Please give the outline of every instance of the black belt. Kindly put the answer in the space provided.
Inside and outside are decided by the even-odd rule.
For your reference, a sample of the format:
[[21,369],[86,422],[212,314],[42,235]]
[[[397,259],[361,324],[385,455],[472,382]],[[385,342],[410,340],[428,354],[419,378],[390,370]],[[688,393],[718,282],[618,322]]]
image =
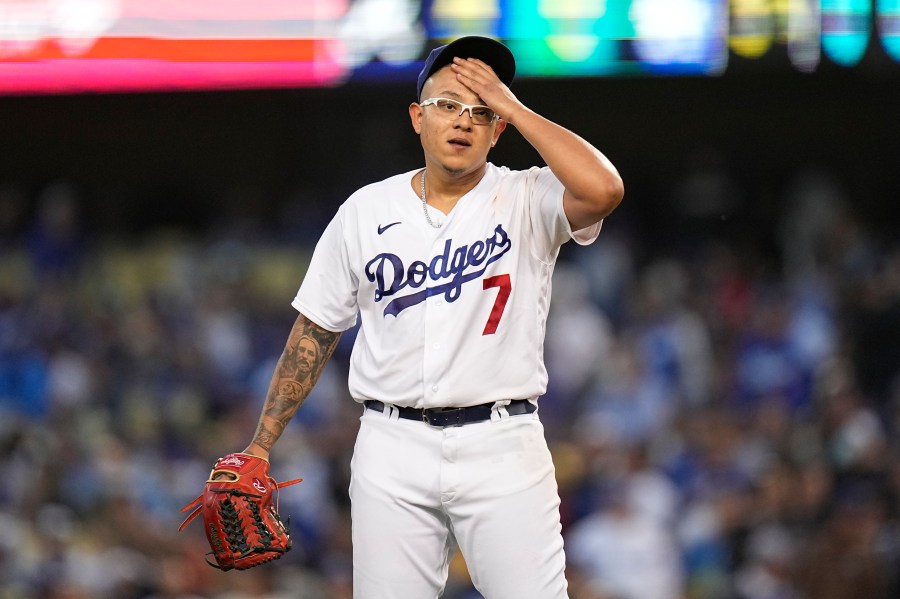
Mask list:
[[[392,406],[399,411],[399,417],[405,419],[426,422],[435,427],[457,426],[491,419],[492,410],[495,404],[493,402],[461,408],[436,408],[422,409],[397,406]],[[535,412],[537,408],[535,404],[527,400],[514,400],[504,407],[509,415],[516,415],[529,414]],[[385,404],[377,400],[366,400],[364,403],[365,407],[383,413],[385,409]]]

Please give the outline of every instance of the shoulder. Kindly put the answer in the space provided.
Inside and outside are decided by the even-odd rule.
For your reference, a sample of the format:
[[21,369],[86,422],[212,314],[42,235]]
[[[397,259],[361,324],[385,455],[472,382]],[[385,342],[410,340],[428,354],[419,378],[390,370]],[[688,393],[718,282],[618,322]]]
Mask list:
[[404,203],[409,201],[412,190],[410,186],[411,177],[418,171],[409,171],[360,187],[341,203],[334,217],[333,222],[344,230],[346,235],[353,236],[359,231],[379,223],[386,218],[401,220],[393,216],[402,212]]
[[521,170],[511,169],[505,166],[498,166],[488,163],[487,176],[492,177],[502,184],[508,185],[512,185],[525,183],[546,178],[556,178],[549,167],[543,166],[544,167],[534,166]]
[[521,198],[527,198],[533,201],[547,201],[554,202],[558,200],[561,202],[564,189],[561,183],[552,171],[546,166],[535,166],[522,170],[516,170],[505,167],[497,167],[489,164],[488,176],[496,183],[496,188],[500,195]]

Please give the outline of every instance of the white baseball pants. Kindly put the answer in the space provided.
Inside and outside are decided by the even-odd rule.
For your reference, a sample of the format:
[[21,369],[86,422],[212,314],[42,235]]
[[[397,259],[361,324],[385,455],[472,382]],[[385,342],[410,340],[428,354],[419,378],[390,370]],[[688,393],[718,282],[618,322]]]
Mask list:
[[351,464],[350,484],[355,599],[428,599],[441,597],[448,575],[449,561],[458,545],[477,589],[487,599],[568,599],[559,509],[560,502],[551,458],[537,413],[508,416],[503,408],[494,408],[492,420],[438,429],[423,422],[399,419],[396,410],[387,408],[382,412],[365,409]]

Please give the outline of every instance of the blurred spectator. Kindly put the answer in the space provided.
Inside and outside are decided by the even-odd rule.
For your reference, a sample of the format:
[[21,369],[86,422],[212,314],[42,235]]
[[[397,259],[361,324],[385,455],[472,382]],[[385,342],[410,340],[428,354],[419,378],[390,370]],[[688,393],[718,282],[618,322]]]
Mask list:
[[791,335],[790,327],[792,311],[792,304],[786,292],[777,285],[762,291],[755,299],[749,322],[739,341],[735,358],[735,393],[741,409],[753,412],[755,403],[769,397],[782,396],[793,411],[800,411],[808,408],[812,373],[809,367]]
[[604,373],[586,393],[582,414],[581,427],[592,425],[596,427],[596,434],[610,436],[614,442],[627,445],[647,442],[655,436],[663,433],[677,409],[677,398],[670,387],[652,372],[646,363],[646,357],[634,339],[619,339],[610,350],[603,365],[596,368]]
[[586,390],[598,378],[602,378],[605,366],[609,364],[613,336],[611,324],[606,316],[589,297],[589,281],[583,272],[563,262],[557,266],[554,273],[554,294],[548,318],[545,348],[547,369],[555,373],[548,384],[547,396],[550,400],[542,406],[542,418],[546,418],[545,427],[561,427],[560,421],[568,424],[581,407],[577,403],[583,396]]
[[594,244],[579,249],[573,256],[574,265],[582,272],[588,285],[590,298],[600,311],[615,324],[621,324],[629,315],[632,308],[630,304],[636,282],[635,247],[629,239],[626,228],[622,224],[604,223],[602,233]]
[[756,529],[750,534],[747,561],[735,574],[735,590],[738,599],[799,599],[800,595],[795,588],[792,579],[797,550],[790,534],[778,527],[770,525]]
[[644,269],[639,292],[638,336],[645,363],[649,369],[648,376],[669,389],[675,401],[696,405],[707,403],[710,399],[712,368],[712,347],[708,327],[701,317],[689,303],[689,291],[691,283],[685,268],[675,260],[665,259],[653,262]]
[[649,474],[640,470],[623,475],[621,479],[611,480],[596,510],[582,519],[569,530],[567,538],[567,553],[572,590],[575,596],[586,599],[680,599],[683,577],[680,552],[667,522],[660,518],[655,508],[648,509],[634,501],[645,490],[649,479],[636,477]]
[[36,272],[39,276],[66,277],[76,276],[82,263],[83,253],[86,249],[81,219],[81,198],[74,185],[66,181],[58,181],[48,185],[39,193],[36,218],[27,233],[26,245],[34,263]]
[[823,529],[813,539],[798,568],[797,587],[804,597],[820,599],[858,599],[862,597],[874,599],[888,599],[894,595],[889,594],[893,563],[882,552],[878,542],[885,525],[885,505],[873,490],[864,485],[853,485],[840,490]]
[[779,225],[780,244],[783,250],[785,269],[793,277],[804,277],[810,274],[815,275],[830,267],[833,248],[833,232],[846,207],[845,195],[833,177],[825,170],[811,167],[797,172],[790,182],[784,198],[785,210]]

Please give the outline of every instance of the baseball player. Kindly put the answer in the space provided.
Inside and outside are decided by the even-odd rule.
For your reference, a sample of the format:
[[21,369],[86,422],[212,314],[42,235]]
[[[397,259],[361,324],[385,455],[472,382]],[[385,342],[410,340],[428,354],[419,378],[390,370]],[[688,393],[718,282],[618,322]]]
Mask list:
[[[349,363],[349,392],[364,407],[352,461],[350,486],[355,598],[436,598],[442,594],[452,553],[461,549],[475,586],[486,598],[545,599],[568,597],[555,473],[536,406],[548,383],[542,352],[554,264],[561,245],[570,239],[588,245],[598,236],[602,220],[619,204],[624,192],[620,176],[604,155],[582,138],[528,109],[509,89],[516,67],[509,48],[487,37],[464,37],[431,52],[417,80],[417,98],[408,111],[424,151],[425,166],[364,187],[347,198],[321,236],[293,304],[299,313],[274,373],[255,435],[245,452],[266,458],[291,418],[306,399],[343,332],[362,320]],[[511,123],[539,153],[548,166],[515,171],[486,162],[490,150]]]

